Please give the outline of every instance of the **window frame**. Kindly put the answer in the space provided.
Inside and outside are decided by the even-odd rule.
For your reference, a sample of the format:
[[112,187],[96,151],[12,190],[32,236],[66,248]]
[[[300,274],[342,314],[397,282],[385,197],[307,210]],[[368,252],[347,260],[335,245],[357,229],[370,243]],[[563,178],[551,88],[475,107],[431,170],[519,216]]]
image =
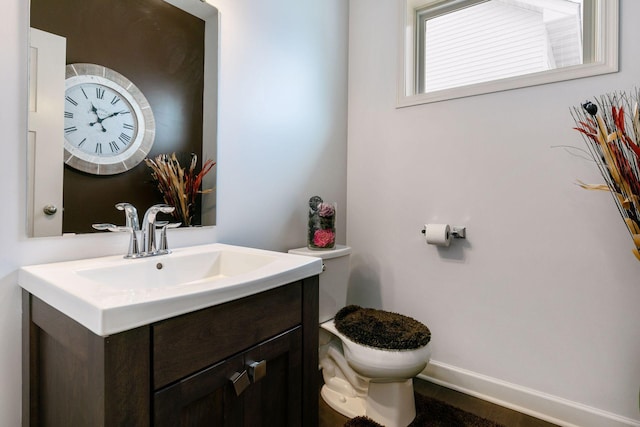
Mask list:
[[[585,49],[595,53],[595,58],[589,63],[549,70],[458,87],[423,93],[417,91],[420,69],[419,63],[420,29],[418,17],[426,7],[433,6],[428,16],[437,15],[453,10],[471,6],[490,0],[399,0],[402,36],[399,45],[397,104],[398,108],[525,87],[550,83],[616,72],[618,71],[618,20],[619,0],[591,0],[584,5],[591,3],[590,7],[585,7],[585,22],[592,21],[593,31],[585,33],[584,39]],[[589,58],[585,54],[585,61]]]

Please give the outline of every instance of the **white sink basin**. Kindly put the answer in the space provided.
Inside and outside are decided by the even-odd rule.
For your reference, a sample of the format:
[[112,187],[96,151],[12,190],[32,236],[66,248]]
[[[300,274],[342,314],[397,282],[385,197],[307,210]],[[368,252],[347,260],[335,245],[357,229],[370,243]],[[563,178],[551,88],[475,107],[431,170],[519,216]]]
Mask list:
[[171,254],[141,259],[125,259],[121,256],[114,256],[22,267],[19,272],[19,283],[21,287],[99,335],[105,336],[178,315],[240,298],[318,274],[322,271],[322,262],[320,258],[302,256],[222,244],[212,244],[174,249]]

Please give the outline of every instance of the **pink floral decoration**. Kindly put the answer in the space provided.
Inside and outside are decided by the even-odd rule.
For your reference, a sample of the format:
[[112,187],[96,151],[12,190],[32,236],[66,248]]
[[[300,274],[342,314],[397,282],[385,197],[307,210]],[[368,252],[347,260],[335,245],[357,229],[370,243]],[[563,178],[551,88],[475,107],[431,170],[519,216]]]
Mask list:
[[335,210],[332,204],[330,203],[325,203],[323,202],[318,204],[318,215],[321,217],[329,217],[334,215],[335,214]]
[[315,246],[320,247],[325,247],[329,246],[333,244],[335,239],[335,235],[333,231],[329,229],[321,229],[315,231],[313,238],[313,242]]

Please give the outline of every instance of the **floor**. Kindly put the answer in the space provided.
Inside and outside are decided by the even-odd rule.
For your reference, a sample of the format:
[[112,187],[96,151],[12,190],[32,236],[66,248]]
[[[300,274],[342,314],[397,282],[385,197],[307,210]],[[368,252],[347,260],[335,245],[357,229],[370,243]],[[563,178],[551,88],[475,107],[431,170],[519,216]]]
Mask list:
[[[538,419],[488,402],[420,379],[414,379],[414,386],[415,391],[424,395],[436,398],[464,410],[501,424],[508,427],[557,427],[556,425]],[[348,419],[333,410],[320,397],[319,427],[341,427]]]

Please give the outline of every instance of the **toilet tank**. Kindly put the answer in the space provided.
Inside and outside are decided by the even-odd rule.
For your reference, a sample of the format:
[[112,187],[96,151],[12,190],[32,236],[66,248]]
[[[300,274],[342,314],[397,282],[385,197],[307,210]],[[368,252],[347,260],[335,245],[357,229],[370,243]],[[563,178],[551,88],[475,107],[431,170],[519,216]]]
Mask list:
[[289,250],[289,253],[300,255],[319,257],[322,258],[324,267],[322,272],[319,276],[319,323],[322,323],[333,318],[338,311],[346,305],[350,263],[351,247],[340,245],[336,245],[334,249],[324,250],[312,250],[306,247]]

